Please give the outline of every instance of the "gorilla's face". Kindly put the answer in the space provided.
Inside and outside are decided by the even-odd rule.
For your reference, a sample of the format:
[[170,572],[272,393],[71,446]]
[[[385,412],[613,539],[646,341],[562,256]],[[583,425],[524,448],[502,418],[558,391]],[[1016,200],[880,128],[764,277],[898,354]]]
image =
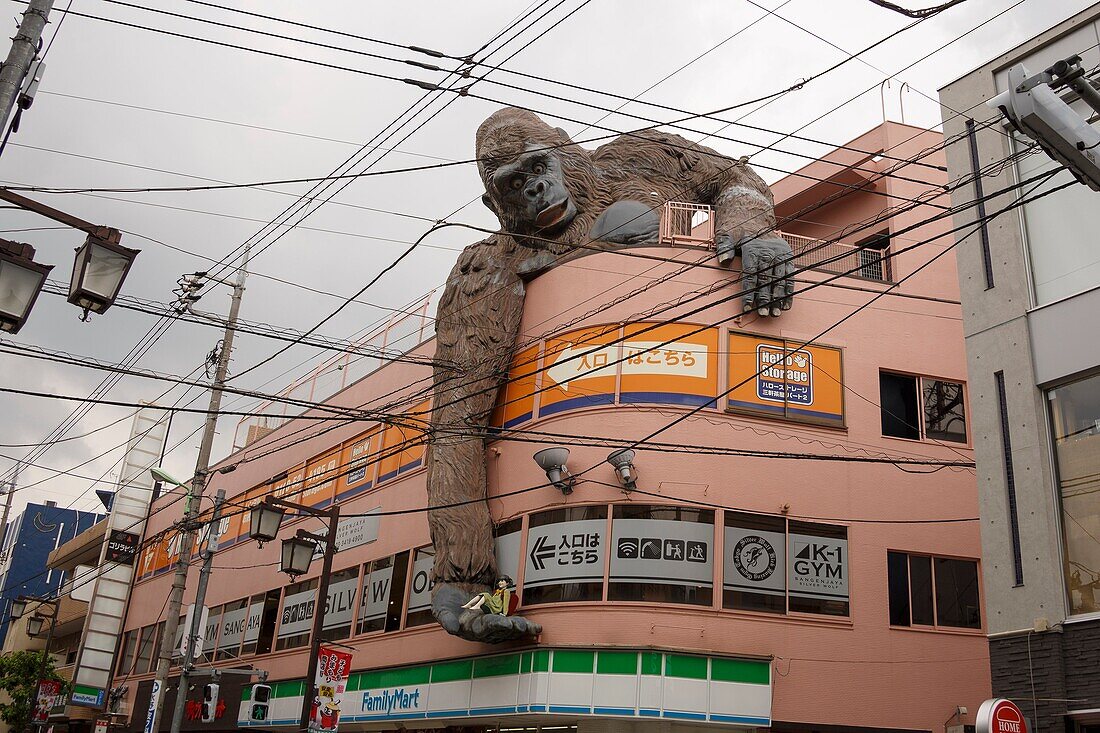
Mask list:
[[530,146],[527,151],[497,169],[487,187],[486,202],[497,214],[507,229],[518,234],[551,235],[567,227],[577,214],[577,207],[565,186],[561,162],[553,151]]

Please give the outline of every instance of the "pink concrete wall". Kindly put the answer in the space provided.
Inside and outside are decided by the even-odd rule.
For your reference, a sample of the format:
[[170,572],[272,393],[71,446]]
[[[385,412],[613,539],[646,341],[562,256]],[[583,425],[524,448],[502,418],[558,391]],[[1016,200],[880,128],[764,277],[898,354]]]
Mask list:
[[[980,549],[977,522],[888,524],[860,520],[970,518],[979,514],[973,473],[946,469],[927,475],[906,473],[891,465],[728,457],[639,451],[640,487],[676,501],[697,500],[755,512],[776,512],[787,506],[792,517],[814,517],[848,525],[851,618],[767,614],[721,610],[720,583],[715,608],[629,603],[576,603],[533,607],[524,612],[545,626],[540,644],[653,647],[715,653],[774,656],[774,720],[940,730],[958,704],[973,710],[990,694],[987,642],[981,630],[915,630],[889,627],[886,552],[890,549],[977,559]],[[948,254],[899,290],[906,297],[886,296],[819,340],[844,350],[846,429],[827,428],[708,410],[662,434],[660,440],[732,447],[848,455],[876,454],[971,460],[970,448],[882,437],[877,404],[879,368],[966,381],[953,255]],[[629,320],[730,275],[718,269],[695,267],[662,283],[652,284],[676,265],[619,253],[600,253],[567,263],[529,283],[522,340],[559,332],[565,324],[606,324]],[[688,322],[807,340],[869,301],[884,286],[844,277],[833,287],[818,287],[796,298],[794,308],[777,319],[739,318],[736,298],[684,319]],[[325,425],[295,421],[227,461],[258,456],[273,446],[288,446],[273,454],[243,463],[231,474],[215,476],[210,491],[224,485],[231,497],[362,432],[369,424],[347,425],[317,436]],[[483,653],[493,649],[452,638],[433,625],[349,640],[358,650],[356,670]],[[536,422],[535,429],[570,434],[636,438],[650,433],[686,411],[680,407],[635,405],[568,412]],[[207,603],[214,606],[286,584],[273,567],[249,568],[277,560],[277,548],[245,542],[218,554]],[[563,505],[610,502],[661,503],[599,484],[582,482],[571,497],[548,488],[488,502],[496,520]],[[424,514],[383,517],[378,541],[337,556],[337,570],[430,542]],[[546,481],[530,456],[540,446],[501,440],[489,454],[490,496]],[[421,387],[430,375],[426,368],[395,363],[342,392],[332,402],[349,406],[387,404],[379,395]],[[346,513],[423,508],[426,498],[423,468],[348,502]],[[860,192],[819,212],[798,231],[823,235],[889,206],[884,198]],[[940,140],[934,134],[891,123],[852,142],[871,151],[899,144],[891,154],[904,158]],[[171,580],[168,574],[137,583],[125,627],[138,628],[158,620]],[[306,650],[298,649],[264,656],[255,662],[280,680],[305,674]],[[901,258],[896,272],[906,275],[951,242],[948,235]],[[602,464],[609,448],[573,446],[569,464],[575,472]],[[147,531],[157,533],[179,517],[180,506],[161,498]],[[713,264],[700,250],[654,248],[634,252]],[[894,195],[912,197],[930,186],[887,178],[881,185]],[[939,211],[926,205],[889,223],[895,231]],[[947,218],[906,236],[914,241],[948,232]],[[784,180],[774,186],[779,204],[805,184]],[[697,302],[711,304],[736,293],[736,286],[726,286]],[[909,167],[905,173],[943,183],[944,173]],[[816,163],[803,171],[822,178],[836,168]],[[605,464],[588,475],[599,481],[614,482]],[[717,579],[722,577],[721,532],[716,532]],[[308,518],[285,526],[285,533],[318,524]],[[616,305],[613,301],[646,283],[651,287]],[[813,270],[800,276],[807,284],[828,277]],[[669,319],[694,307],[683,304],[661,315]],[[416,352],[431,355],[430,342]]]

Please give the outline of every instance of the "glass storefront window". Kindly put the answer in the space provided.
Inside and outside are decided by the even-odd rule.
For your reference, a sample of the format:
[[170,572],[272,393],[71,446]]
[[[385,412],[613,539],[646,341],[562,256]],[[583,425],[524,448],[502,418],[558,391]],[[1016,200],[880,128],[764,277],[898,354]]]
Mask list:
[[714,511],[709,509],[635,505],[617,505],[613,507],[611,557],[608,596],[611,601],[637,601],[710,606],[713,599],[713,577]]
[[248,597],[240,600],[226,604],[224,608],[219,627],[219,639],[216,660],[225,660],[237,658],[240,650],[240,645],[247,619],[248,609]]
[[411,585],[406,622],[406,627],[418,626],[436,622],[431,610],[431,594],[434,583],[432,581],[432,572],[435,560],[435,552],[433,547],[426,547],[416,550],[412,573]]
[[791,612],[797,612],[841,616],[849,616],[849,583],[848,579],[850,564],[848,560],[847,527],[812,523],[789,520],[788,525],[788,607]]
[[327,641],[334,641],[350,637],[359,585],[359,565],[333,573],[330,578],[321,639]]
[[723,607],[732,609],[782,613],[786,613],[786,576],[785,545],[786,520],[781,517],[747,514],[729,511],[725,512]]
[[306,646],[309,644],[314,614],[316,610],[316,592],[318,581],[314,579],[287,586],[283,595],[281,616],[276,643],[276,651]]
[[603,595],[604,561],[607,542],[607,505],[563,508],[532,514],[529,520],[522,601],[524,605],[576,601],[601,601]]
[[1058,472],[1058,480],[1062,503],[1065,568],[1071,613],[1078,614],[1100,611],[1100,375],[1096,375],[1049,391],[1049,395]]

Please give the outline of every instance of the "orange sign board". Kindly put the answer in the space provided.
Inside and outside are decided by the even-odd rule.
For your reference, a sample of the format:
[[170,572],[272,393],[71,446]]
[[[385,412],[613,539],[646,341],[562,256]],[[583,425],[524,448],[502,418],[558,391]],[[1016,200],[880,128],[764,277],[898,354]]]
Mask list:
[[490,424],[495,427],[509,428],[531,420],[534,413],[536,378],[538,372],[540,347],[537,345],[519,352],[514,356],[508,377],[508,381],[500,391],[497,404]]
[[298,502],[311,507],[323,508],[333,503],[335,488],[338,477],[342,476],[343,472],[341,468],[341,453],[338,448],[318,458],[312,460],[306,465],[304,490],[299,494]]
[[735,410],[778,416],[801,421],[840,426],[844,426],[844,407],[842,353],[839,348],[818,345],[800,346],[801,342],[731,332],[730,336],[728,408]]
[[625,326],[625,338],[622,345],[623,359],[621,366],[620,401],[626,403],[659,403],[693,405],[714,405],[718,392],[718,329],[712,328],[695,333],[699,327],[681,323],[665,324],[654,327],[647,323],[638,323]]
[[379,447],[380,431],[376,427],[364,434],[359,436],[345,445],[341,454],[341,462],[343,469],[337,481],[336,500],[341,501],[368,490],[373,486],[378,457],[376,453]]
[[426,448],[425,441],[426,426],[430,418],[430,402],[425,400],[409,410],[399,418],[400,424],[390,425],[385,428],[382,433],[378,483],[388,480],[398,475],[421,465]]
[[543,375],[540,396],[539,415],[544,416],[578,408],[614,403],[617,371],[619,327],[613,325],[575,330],[547,340],[543,360]]

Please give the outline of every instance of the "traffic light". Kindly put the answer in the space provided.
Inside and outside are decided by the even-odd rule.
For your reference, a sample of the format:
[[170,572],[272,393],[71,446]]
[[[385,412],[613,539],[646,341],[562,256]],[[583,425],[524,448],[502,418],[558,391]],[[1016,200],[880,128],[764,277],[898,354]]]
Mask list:
[[253,721],[266,721],[268,718],[268,711],[271,692],[271,686],[264,684],[256,684],[251,687],[249,703],[249,719]]
[[216,682],[204,686],[203,692],[202,713],[202,722],[209,723],[214,721],[216,717],[216,711],[219,694],[219,686]]

